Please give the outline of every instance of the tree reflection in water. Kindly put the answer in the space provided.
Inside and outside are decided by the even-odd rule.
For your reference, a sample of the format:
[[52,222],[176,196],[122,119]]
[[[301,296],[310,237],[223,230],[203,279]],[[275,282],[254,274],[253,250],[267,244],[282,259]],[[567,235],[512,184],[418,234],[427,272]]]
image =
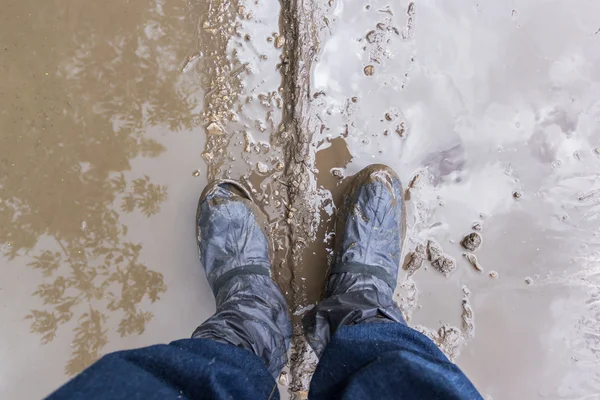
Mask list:
[[157,301],[166,290],[162,274],[149,268],[140,261],[142,245],[129,236],[127,226],[120,222],[121,214],[135,212],[148,217],[156,214],[167,197],[167,186],[153,183],[148,175],[128,180],[123,172],[130,170],[130,161],[136,157],[156,157],[166,149],[145,134],[153,126],[172,131],[192,128],[198,125],[197,85],[179,85],[181,62],[197,44],[196,31],[188,26],[189,11],[185,1],[161,2],[147,0],[96,2],[71,2],[67,8],[58,3],[9,0],[8,10],[18,16],[29,15],[29,18],[7,18],[0,31],[6,45],[0,56],[0,69],[5,77],[0,82],[0,137],[0,247],[8,259],[29,259],[28,265],[41,272],[42,282],[33,294],[43,301],[44,306],[30,311],[26,318],[31,321],[31,331],[40,335],[44,344],[70,333],[58,330],[62,326],[73,327],[72,354],[65,368],[67,375],[76,374],[99,357],[107,343],[109,330],[114,327],[121,337],[143,333],[153,314],[143,306]]

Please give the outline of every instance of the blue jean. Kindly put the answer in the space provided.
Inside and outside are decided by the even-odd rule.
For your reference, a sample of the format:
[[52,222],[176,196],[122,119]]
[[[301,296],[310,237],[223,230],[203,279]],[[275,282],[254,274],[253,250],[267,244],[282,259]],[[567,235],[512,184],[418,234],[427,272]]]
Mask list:
[[[105,356],[51,395],[49,399],[253,399],[278,399],[279,395],[275,380],[267,369],[263,360],[248,350],[206,339],[183,339],[164,345],[157,345],[144,348],[113,353]],[[449,361],[430,339],[401,323],[367,323],[343,326],[333,335],[321,358],[312,380],[309,393],[309,399],[481,399],[479,393],[458,367]]]

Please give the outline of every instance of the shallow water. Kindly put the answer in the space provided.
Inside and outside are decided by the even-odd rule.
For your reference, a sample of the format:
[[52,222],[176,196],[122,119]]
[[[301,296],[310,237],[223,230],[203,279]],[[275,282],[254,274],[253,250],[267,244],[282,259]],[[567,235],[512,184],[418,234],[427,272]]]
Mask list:
[[[194,327],[211,314],[215,304],[197,260],[193,222],[197,198],[205,182],[205,165],[198,156],[205,142],[199,114],[203,101],[203,90],[196,73],[181,74],[184,61],[198,49],[196,25],[189,20],[193,13],[184,1],[166,4],[150,1],[111,2],[98,4],[21,2],[10,1],[4,4],[0,27],[1,42],[0,63],[3,78],[0,84],[0,239],[2,278],[0,294],[4,327],[0,346],[2,357],[0,388],[3,398],[40,398],[106,352],[189,336]],[[199,167],[203,173],[198,179],[191,174]]]
[[[314,113],[325,126],[320,152],[330,152],[327,142],[348,135],[345,141],[352,158],[349,162],[346,149],[341,148],[339,161],[318,169],[322,173],[339,166],[347,177],[374,161],[393,166],[407,185],[418,173],[420,180],[410,192],[408,251],[432,238],[457,260],[457,270],[446,279],[427,264],[397,290],[411,324],[431,333],[446,323],[461,330],[459,338],[444,344],[483,394],[492,398],[582,398],[599,393],[598,336],[600,332],[598,292],[598,229],[599,135],[598,26],[591,16],[599,10],[595,2],[581,2],[576,9],[563,2],[516,1],[506,5],[495,2],[429,2],[391,7],[384,1],[366,5],[337,2],[329,12],[329,30],[313,72],[314,90],[327,92],[315,104]],[[485,272],[477,272],[462,255],[465,250],[458,244],[477,222],[482,228],[483,246],[475,253]],[[474,326],[465,322],[464,297],[473,312]],[[367,77],[362,69],[373,64],[374,74]],[[498,273],[496,280],[489,276],[490,270]],[[471,292],[465,297],[463,286]]]
[[[0,24],[0,239],[3,278],[0,291],[5,330],[0,343],[0,391],[4,397],[40,398],[104,353],[186,337],[214,311],[214,302],[197,258],[193,224],[197,199],[208,179],[226,176],[246,182],[269,217],[275,241],[274,274],[297,318],[319,299],[333,242],[334,208],[351,176],[372,162],[392,165],[407,187],[408,230],[405,257],[419,244],[435,239],[458,266],[446,279],[426,262],[412,277],[402,271],[396,296],[411,325],[428,334],[460,365],[487,399],[592,398],[600,391],[600,317],[598,216],[600,189],[600,87],[597,16],[600,6],[593,2],[515,0],[509,3],[448,0],[408,3],[331,1],[327,3],[258,1],[215,1],[197,4],[136,1],[95,4],[20,2],[8,0]],[[479,223],[484,244],[474,252],[484,272],[478,272],[463,256],[460,240],[474,228]],[[292,364],[292,393],[303,398],[313,361]],[[309,357],[298,335],[294,351]]]

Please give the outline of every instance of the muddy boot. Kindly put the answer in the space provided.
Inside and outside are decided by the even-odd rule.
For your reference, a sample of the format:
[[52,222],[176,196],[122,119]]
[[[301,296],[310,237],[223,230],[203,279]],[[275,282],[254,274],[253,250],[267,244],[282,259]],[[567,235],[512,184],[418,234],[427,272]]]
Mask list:
[[354,178],[339,210],[336,229],[336,258],[329,275],[324,299],[302,319],[306,337],[314,351],[320,356],[335,331],[343,325],[367,323],[405,323],[401,312],[393,300],[392,296],[396,285],[405,230],[405,215],[402,186],[398,177],[391,169],[383,165],[371,165],[363,170]]
[[197,236],[200,259],[206,271],[206,275],[216,299],[216,313],[196,329],[191,337],[210,339],[248,349],[263,359],[272,375],[277,378],[287,360],[287,352],[291,335],[291,324],[285,299],[277,284],[271,278],[271,243],[268,235],[265,216],[252,201],[247,191],[236,182],[221,180],[207,186],[200,199],[197,214]]

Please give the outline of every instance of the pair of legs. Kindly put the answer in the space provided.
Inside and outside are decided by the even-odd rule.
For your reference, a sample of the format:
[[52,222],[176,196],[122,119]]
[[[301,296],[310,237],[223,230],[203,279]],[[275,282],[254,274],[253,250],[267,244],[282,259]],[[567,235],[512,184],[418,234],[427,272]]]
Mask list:
[[[263,399],[280,398],[275,380],[286,363],[291,333],[291,323],[283,294],[270,276],[271,256],[265,218],[245,190],[234,182],[220,181],[208,186],[200,200],[197,216],[199,254],[217,302],[217,312],[195,330],[191,338],[145,348],[114,353],[105,356],[50,396],[51,399],[76,398],[89,399],[176,398],[199,399]],[[404,229],[404,211],[402,187],[396,174],[385,166],[373,165],[356,175],[339,213],[336,260],[329,274],[325,299],[302,318],[306,337],[320,359],[311,383],[309,399],[388,399],[478,399],[482,398],[467,378],[428,338],[408,327],[392,298],[398,273]]]

